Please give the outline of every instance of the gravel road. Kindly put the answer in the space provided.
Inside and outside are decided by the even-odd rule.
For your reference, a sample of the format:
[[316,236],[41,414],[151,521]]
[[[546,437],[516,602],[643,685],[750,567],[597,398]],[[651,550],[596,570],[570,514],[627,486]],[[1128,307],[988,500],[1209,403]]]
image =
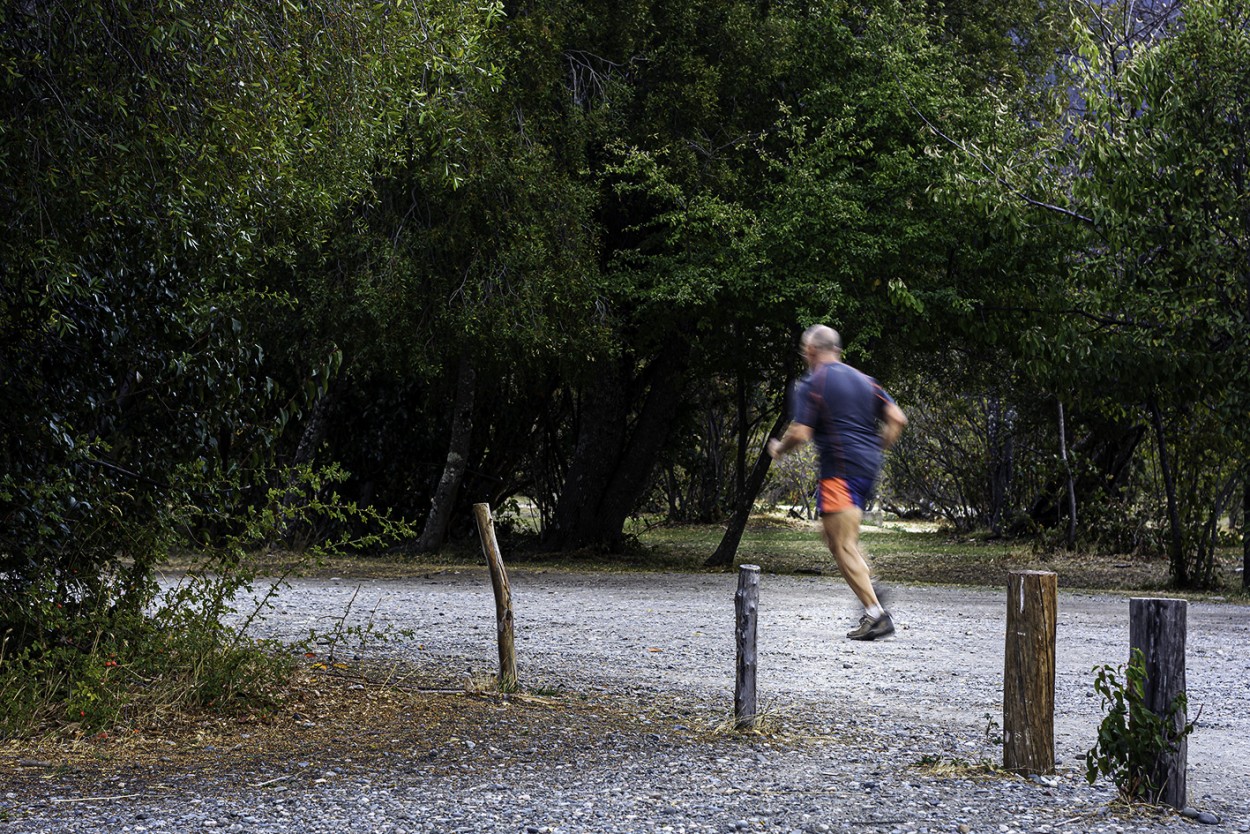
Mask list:
[[[518,737],[518,748],[452,771],[380,761],[357,766],[350,777],[284,783],[279,790],[204,778],[183,781],[179,798],[138,798],[104,807],[50,796],[0,825],[0,832],[393,832],[519,832],[537,834],[644,832],[1107,832],[1200,830],[1250,832],[1250,715],[1245,690],[1250,677],[1250,608],[1217,602],[1189,604],[1187,670],[1191,718],[1202,709],[1189,749],[1190,817],[1115,806],[1112,786],[1084,782],[1082,755],[1093,743],[1102,708],[1092,689],[1094,666],[1124,664],[1128,649],[1128,601],[1124,597],[1060,592],[1056,686],[1056,775],[1051,778],[983,777],[960,762],[998,761],[1006,591],[894,586],[888,599],[899,632],[886,642],[856,643],[841,637],[856,619],[851,594],[836,576],[762,576],[760,593],[758,690],[771,736],[745,741],[725,732],[691,733],[729,718],[734,688],[734,575],[513,572],[518,673],[530,691],[595,693],[662,707],[668,717],[635,740],[584,728],[544,751]],[[392,638],[358,651],[411,664],[426,686],[456,688],[495,672],[494,598],[484,570],[463,569],[389,580],[299,580],[283,592],[258,633],[291,641],[331,629],[335,621],[393,631]],[[470,740],[458,741],[454,756],[485,755]]]

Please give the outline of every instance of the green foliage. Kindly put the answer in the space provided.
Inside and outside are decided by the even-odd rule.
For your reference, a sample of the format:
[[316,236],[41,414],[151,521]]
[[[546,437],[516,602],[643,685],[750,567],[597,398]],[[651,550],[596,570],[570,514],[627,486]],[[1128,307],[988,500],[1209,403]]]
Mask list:
[[[70,724],[84,731],[106,730],[118,724],[144,724],[176,709],[265,709],[272,705],[290,665],[277,646],[255,641],[248,631],[290,576],[325,557],[376,548],[416,534],[411,528],[344,500],[334,490],[346,477],[340,470],[303,470],[282,474],[283,487],[269,490],[265,500],[228,519],[215,509],[184,504],[167,524],[202,534],[190,556],[193,562],[177,582],[160,587],[150,574],[124,564],[113,574],[93,577],[90,594],[79,594],[70,605],[54,586],[43,586],[19,599],[0,644],[0,737],[9,737],[42,725]],[[317,545],[291,557],[285,571],[277,579],[260,582],[255,560],[297,523],[320,529]],[[235,608],[242,594],[256,591],[260,588],[250,609]],[[237,489],[237,484],[216,483],[218,491]]]
[[1082,365],[1104,380],[1121,403],[1143,403],[1154,415],[1162,487],[1167,487],[1169,542],[1174,581],[1179,585],[1212,585],[1210,541],[1232,490],[1230,474],[1201,451],[1220,449],[1226,458],[1244,460],[1250,445],[1245,416],[1250,410],[1246,346],[1250,341],[1250,271],[1244,253],[1250,233],[1246,145],[1250,24],[1243,4],[1211,0],[1185,5],[1182,18],[1165,35],[1140,44],[1130,53],[1087,36],[1080,51],[1085,62],[1078,74],[1088,104],[1083,115],[1070,121],[1077,151],[1070,192],[1089,222],[1085,250],[1074,264],[1072,292],[1084,317],[1060,341],[1070,345],[1085,341],[1092,347]]
[[1097,742],[1087,755],[1086,778],[1092,785],[1100,775],[1110,777],[1125,800],[1157,801],[1166,786],[1159,783],[1158,763],[1160,756],[1174,752],[1195,727],[1193,722],[1182,722],[1187,706],[1186,693],[1179,692],[1163,716],[1150,710],[1144,702],[1145,661],[1140,649],[1134,648],[1128,665],[1120,668],[1121,680],[1110,666],[1096,667],[1095,690],[1101,697],[1107,713],[1099,727]]
[[897,512],[918,511],[929,517],[944,519],[954,530],[964,534],[980,528],[1001,536],[1018,524],[1052,472],[1054,456],[1048,434],[1049,427],[1035,411],[1015,401],[1013,392],[1003,386],[984,391],[962,391],[945,387],[923,371],[895,392],[907,405],[910,426],[886,460],[887,507]]
[[808,444],[772,463],[760,499],[769,509],[784,506],[787,514],[796,513],[800,518],[809,519],[815,518],[815,504],[816,474],[819,468],[817,453],[813,444]]
[[956,210],[980,213],[990,243],[983,258],[966,262],[993,270],[1001,279],[973,283],[964,294],[976,316],[964,319],[963,335],[975,344],[996,344],[1011,353],[1026,390],[1056,391],[1071,408],[1155,426],[1155,478],[1131,511],[1160,505],[1175,585],[1210,585],[1210,535],[1232,489],[1227,472],[1204,476],[1198,447],[1221,448],[1228,461],[1244,461],[1248,447],[1245,416],[1250,410],[1246,381],[1250,276],[1246,260],[1246,71],[1250,56],[1246,11],[1241,4],[1204,0],[1199,3],[1140,5],[1112,3],[1075,8],[1066,25],[1071,54],[1039,97],[995,90],[991,118],[967,134],[935,118],[946,130],[952,165],[939,193]]
[[[0,637],[9,659],[43,671],[54,697],[71,697],[84,715],[103,722],[113,709],[99,692],[119,675],[95,661],[98,646],[116,653],[124,669],[134,660],[119,642],[148,643],[143,624],[154,590],[152,567],[175,547],[218,547],[240,527],[243,509],[262,504],[282,431],[323,391],[340,358],[329,341],[278,371],[264,342],[265,323],[289,314],[297,295],[268,288],[265,279],[321,243],[336,208],[368,189],[376,161],[395,156],[395,138],[413,106],[425,117],[443,112],[463,87],[455,78],[490,78],[490,65],[479,66],[482,29],[499,13],[496,6],[447,1],[422,6],[337,0],[309,3],[55,2],[7,5],[0,13],[0,485]],[[455,147],[452,124],[440,145]]]
[[8,738],[43,729],[59,728],[68,732],[92,732],[148,725],[176,712],[209,708],[226,711],[270,709],[285,682],[290,663],[276,648],[250,640],[237,642],[233,629],[206,620],[205,612],[221,609],[226,603],[219,596],[202,596],[180,609],[162,606],[153,617],[99,614],[78,620],[78,627],[62,629],[63,643],[53,645],[34,643],[15,653],[0,656],[0,738]]

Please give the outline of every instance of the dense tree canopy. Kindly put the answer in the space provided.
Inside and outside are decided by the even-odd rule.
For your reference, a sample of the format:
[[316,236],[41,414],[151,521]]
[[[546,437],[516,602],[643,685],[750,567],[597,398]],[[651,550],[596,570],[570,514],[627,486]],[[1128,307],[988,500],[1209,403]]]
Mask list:
[[[299,6],[265,3],[60,2],[7,4],[0,16],[0,224],[0,271],[5,285],[0,310],[0,591],[3,601],[0,629],[19,643],[73,623],[72,613],[110,605],[115,568],[122,571],[121,600],[142,607],[150,566],[200,512],[225,520],[270,461],[273,443],[306,398],[301,385],[281,386],[260,336],[259,308],[281,309],[295,299],[265,276],[323,235],[339,206],[368,187],[373,169],[394,156],[395,138],[408,119],[447,107],[441,80],[478,73],[477,33],[489,24],[490,10],[345,2]],[[305,360],[298,383],[329,371],[325,352]],[[458,142],[453,131],[439,145]]]

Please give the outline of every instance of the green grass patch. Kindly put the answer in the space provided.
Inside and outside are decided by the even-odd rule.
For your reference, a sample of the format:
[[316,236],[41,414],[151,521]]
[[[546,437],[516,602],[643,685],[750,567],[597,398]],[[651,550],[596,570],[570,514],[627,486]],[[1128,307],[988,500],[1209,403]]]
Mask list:
[[[1164,592],[1198,599],[1214,595],[1170,590],[1167,559],[1038,549],[1031,542],[993,539],[983,535],[956,536],[931,524],[889,521],[882,524],[864,523],[860,540],[876,575],[890,582],[1005,588],[1009,572],[1020,570],[1043,570],[1057,572],[1061,588],[1121,592]],[[645,518],[632,519],[626,529],[628,544],[620,554],[589,550],[553,553],[541,550],[530,535],[501,535],[500,544],[506,564],[516,570],[626,571],[673,572],[735,571],[738,564],[758,564],[766,573],[838,575],[836,564],[823,543],[818,522],[759,515],[746,528],[732,568],[708,569],[704,565],[724,535],[724,525],[668,524]],[[439,553],[410,557],[398,552],[367,556],[333,556],[302,572],[311,576],[405,577],[447,570],[487,570],[476,537],[453,543]],[[1234,600],[1249,600],[1240,589],[1240,548],[1222,550],[1219,556],[1224,589],[1216,592]],[[280,573],[296,556],[274,553],[269,566],[260,565],[261,573]]]

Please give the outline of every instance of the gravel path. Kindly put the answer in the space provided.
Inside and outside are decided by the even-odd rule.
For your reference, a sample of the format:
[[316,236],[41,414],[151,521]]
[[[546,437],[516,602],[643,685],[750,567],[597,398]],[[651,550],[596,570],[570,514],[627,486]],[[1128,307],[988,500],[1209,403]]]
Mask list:
[[[518,572],[512,576],[520,677],[530,691],[578,692],[634,701],[660,713],[652,732],[628,736],[575,721],[545,747],[518,736],[511,750],[456,738],[450,768],[381,759],[267,786],[232,783],[206,775],[180,780],[176,795],[97,804],[50,795],[7,822],[0,800],[0,832],[310,832],[521,832],[528,834],[647,832],[1095,832],[1174,831],[1200,823],[1182,816],[1117,807],[1110,784],[1086,785],[1081,755],[1092,745],[1102,708],[1091,687],[1095,665],[1122,665],[1128,653],[1128,601],[1116,596],[1060,594],[1056,696],[1057,776],[1030,780],[1004,776],[985,778],[962,762],[999,761],[1005,591],[897,586],[889,600],[899,633],[881,643],[855,643],[840,636],[854,621],[852,599],[842,580],[824,576],[763,576],[759,620],[759,693],[771,735],[747,740],[710,729],[730,716],[734,682],[733,597],[737,576]],[[457,688],[495,672],[493,596],[484,570],[460,570],[396,580],[300,580],[283,593],[259,633],[295,641],[335,623],[414,632],[359,651],[410,664],[427,686]],[[1189,604],[1187,674],[1192,717],[1201,706],[1200,723],[1189,745],[1189,800],[1211,831],[1250,832],[1250,715],[1245,692],[1250,676],[1250,608],[1218,603]]]

